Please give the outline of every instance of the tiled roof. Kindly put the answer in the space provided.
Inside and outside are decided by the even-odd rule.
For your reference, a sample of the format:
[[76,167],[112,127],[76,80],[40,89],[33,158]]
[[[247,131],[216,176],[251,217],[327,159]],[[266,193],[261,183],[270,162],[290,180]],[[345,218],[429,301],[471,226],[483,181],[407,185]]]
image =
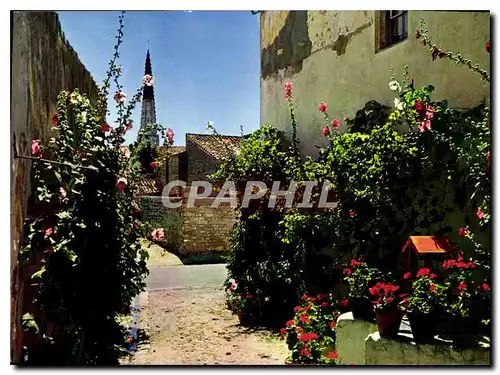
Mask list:
[[153,195],[161,193],[161,190],[156,180],[144,178],[139,181],[138,180],[138,185],[139,191],[141,195]]
[[185,146],[170,146],[168,149],[169,155],[172,156],[180,153],[185,152],[186,149]]
[[186,141],[189,140],[198,145],[204,151],[215,159],[220,161],[228,153],[228,149],[234,152],[239,151],[240,145],[243,138],[239,136],[210,135],[208,134],[186,134]]

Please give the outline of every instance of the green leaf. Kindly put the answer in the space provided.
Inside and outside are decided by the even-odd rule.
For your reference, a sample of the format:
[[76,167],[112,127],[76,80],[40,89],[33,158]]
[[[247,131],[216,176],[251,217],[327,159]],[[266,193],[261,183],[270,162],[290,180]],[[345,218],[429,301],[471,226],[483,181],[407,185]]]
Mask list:
[[34,273],[31,277],[31,279],[36,279],[41,278],[43,274],[46,270],[45,265],[43,265],[40,270]]

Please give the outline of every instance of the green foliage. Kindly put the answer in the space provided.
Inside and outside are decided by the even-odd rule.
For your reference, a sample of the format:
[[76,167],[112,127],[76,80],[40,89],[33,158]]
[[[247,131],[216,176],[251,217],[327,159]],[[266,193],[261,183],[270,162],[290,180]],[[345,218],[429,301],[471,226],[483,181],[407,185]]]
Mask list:
[[[44,340],[52,322],[58,329],[49,346],[28,347],[28,363],[59,365],[115,364],[125,342],[125,331],[116,318],[130,312],[131,301],[145,286],[147,252],[141,249],[139,240],[141,223],[135,215],[138,208],[136,183],[141,177],[140,172],[132,166],[122,146],[130,115],[141,94],[140,89],[127,105],[118,101],[118,126],[113,129],[105,125],[106,102],[111,76],[116,83],[117,91],[121,91],[115,62],[118,57],[123,25],[123,14],[120,18],[119,37],[108,75],[103,86],[101,101],[94,104],[77,90],[70,92],[62,91],[58,98],[53,130],[54,134],[47,146],[42,146],[33,165],[33,178],[38,191],[37,202],[41,216],[30,225],[28,237],[29,241],[21,255],[26,262],[42,258],[40,269],[32,275],[38,284],[35,304],[40,310],[42,318],[38,325]],[[25,315],[27,328],[36,326],[32,316]]]

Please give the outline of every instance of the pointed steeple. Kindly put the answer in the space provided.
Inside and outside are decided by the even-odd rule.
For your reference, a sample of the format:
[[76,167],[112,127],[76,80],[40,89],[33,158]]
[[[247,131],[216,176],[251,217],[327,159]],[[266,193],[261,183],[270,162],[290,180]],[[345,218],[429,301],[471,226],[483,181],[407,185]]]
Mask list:
[[[144,129],[146,126],[151,125],[156,123],[155,101],[154,96],[154,92],[153,85],[149,86],[144,83],[143,90],[142,100],[141,117],[141,129]],[[158,146],[159,142],[159,137],[157,131],[152,130],[147,133],[147,141]],[[145,65],[145,75],[149,75],[152,76],[152,70],[150,54],[149,49],[147,51]]]
[[[154,99],[154,91],[153,86],[150,86],[144,85],[143,92],[143,99]],[[147,52],[145,64],[145,75],[151,75],[152,77],[152,69],[150,55],[149,50],[148,48]]]

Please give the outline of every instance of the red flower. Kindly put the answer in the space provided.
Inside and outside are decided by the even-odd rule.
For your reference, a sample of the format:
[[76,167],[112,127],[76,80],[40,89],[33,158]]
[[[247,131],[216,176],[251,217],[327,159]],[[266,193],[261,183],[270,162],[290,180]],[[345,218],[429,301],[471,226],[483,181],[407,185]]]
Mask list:
[[326,103],[322,102],[321,102],[318,107],[318,109],[319,111],[324,113],[327,112],[328,108],[328,105]]
[[295,323],[294,320],[290,320],[286,322],[286,327],[290,327],[291,326]]
[[425,119],[425,120],[420,122],[419,125],[419,129],[421,133],[425,132],[426,131],[430,131],[431,129],[431,121],[429,119]]
[[329,305],[325,302],[323,302],[321,305],[322,308],[325,308]]
[[420,39],[421,36],[420,31],[421,30],[417,29],[415,34],[415,38],[418,39]]
[[310,298],[306,295],[308,294],[304,294],[301,298],[302,301],[305,301],[309,299]]
[[336,351],[332,351],[328,353],[327,356],[329,358],[333,359],[337,359],[338,357],[338,353]]
[[478,218],[478,219],[482,220],[484,218],[484,214],[482,210],[480,209],[482,208],[478,208],[476,214],[476,215]]
[[489,40],[487,40],[485,44],[485,49],[489,54],[491,50],[491,41]]
[[356,211],[351,209],[349,212],[350,217],[354,217],[356,215]]
[[458,231],[458,235],[463,238],[467,236],[468,234],[468,229],[464,227],[461,227]]
[[246,298],[248,299],[252,299],[253,297],[251,293],[248,293]]
[[415,109],[418,113],[422,114],[421,113],[425,112],[426,108],[425,103],[421,100],[417,100],[415,103]]
[[408,299],[406,298],[404,298],[401,302],[401,304],[406,305],[408,303]]
[[118,178],[116,186],[118,190],[118,191],[122,192],[124,190],[128,183],[126,178],[122,177]]
[[297,305],[294,309],[294,312],[297,313],[300,311],[300,307],[298,306]]
[[302,336],[299,336],[298,341],[304,342],[308,342],[310,341],[319,339],[319,337],[316,333],[312,332],[310,333],[305,333],[300,335]]
[[341,304],[342,308],[346,309],[349,305],[349,301],[346,299],[345,299],[341,301]]
[[48,237],[52,235],[54,231],[53,228],[48,228],[45,232],[45,237]]
[[58,120],[59,112],[58,114],[57,112],[53,114],[52,117],[52,121],[54,126],[57,126],[58,124]]
[[302,327],[296,327],[295,332],[299,334],[302,332]]
[[409,279],[411,276],[411,272],[408,272],[403,275],[403,279]]
[[422,268],[417,272],[416,276],[417,278],[425,276],[429,276],[430,272],[430,269],[426,268]]
[[281,328],[280,331],[281,334],[286,334],[287,333],[287,329],[285,328]]
[[126,343],[130,343],[134,340],[133,339],[132,337],[128,337],[126,340]]
[[476,268],[476,264],[473,263],[473,262],[470,262],[466,263],[464,267],[467,269],[469,268],[473,269]]
[[436,290],[436,286],[435,284],[431,284],[429,288],[430,293],[431,292],[435,292]]
[[490,289],[490,285],[486,283],[484,283],[481,285],[481,289],[482,288],[484,292],[488,292]]
[[329,322],[330,329],[331,327],[332,329],[336,327],[336,322],[334,321],[333,321]]
[[301,314],[299,319],[302,323],[307,324],[311,323],[311,319],[305,314]]
[[362,263],[362,262],[355,259],[351,259],[350,262],[350,264],[351,268],[355,268],[363,264]]
[[154,169],[155,168],[157,167],[157,163],[154,161],[153,160],[150,164],[150,167]]
[[332,127],[337,128],[339,127],[340,123],[341,122],[337,119],[333,119],[331,122]]
[[302,357],[309,357],[310,355],[310,353],[308,349],[306,348],[308,347],[304,347],[300,349],[299,355]]
[[352,274],[352,270],[348,268],[347,268],[345,269],[344,269],[343,273],[347,275],[348,276],[350,276]]
[[467,283],[463,281],[457,286],[456,291],[455,289],[456,294],[460,294],[459,293],[467,288]]
[[331,133],[330,129],[328,125],[325,125],[322,131],[323,135],[326,137],[330,135]]
[[104,133],[104,132],[108,132],[112,130],[112,127],[108,124],[106,123],[101,125],[100,131]]
[[430,280],[431,279],[435,279],[437,277],[436,274],[432,273],[429,275]]
[[158,228],[154,230],[153,230],[151,234],[152,239],[156,241],[160,241],[164,239],[165,235],[164,230],[164,228]]
[[425,46],[425,42],[423,40],[421,43],[422,46]]
[[489,163],[491,161],[491,157],[490,152],[489,150],[486,154],[486,158]]

